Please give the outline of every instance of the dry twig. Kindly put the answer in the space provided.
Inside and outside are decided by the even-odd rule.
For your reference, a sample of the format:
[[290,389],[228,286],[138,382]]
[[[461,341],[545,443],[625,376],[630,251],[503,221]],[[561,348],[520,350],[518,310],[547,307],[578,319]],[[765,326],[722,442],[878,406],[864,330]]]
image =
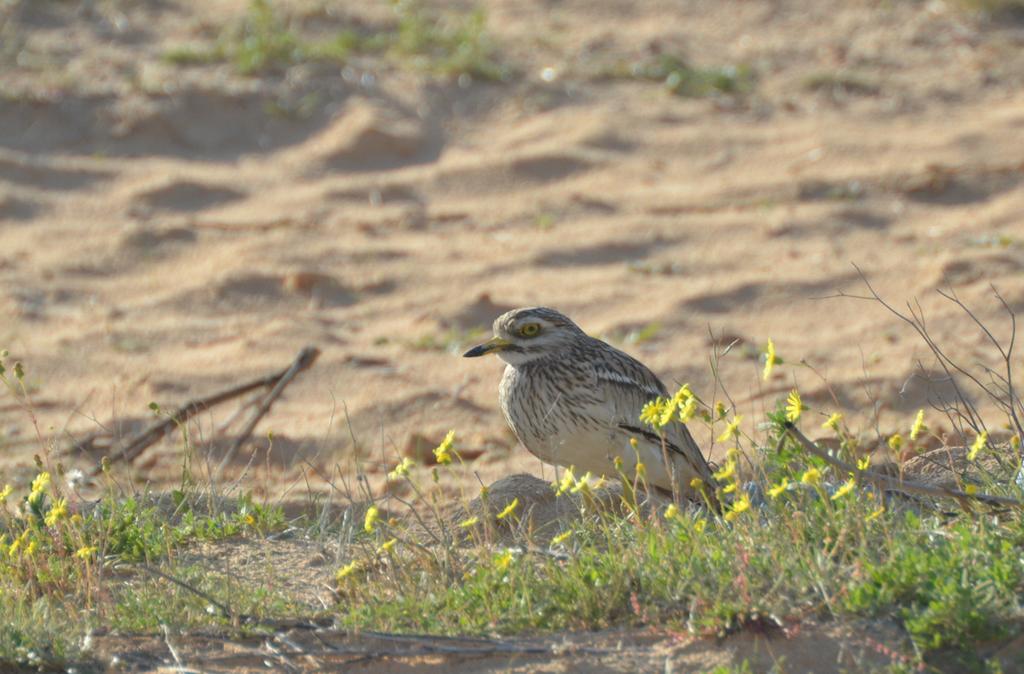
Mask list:
[[256,426],[281,394],[286,386],[301,372],[311,366],[321,352],[314,347],[306,347],[300,353],[290,367],[281,374],[272,388],[263,399],[240,433],[226,452],[214,474],[216,479],[232,459],[242,445],[248,440]]
[[809,453],[824,460],[844,473],[855,475],[858,481],[868,483],[880,488],[903,493],[942,498],[951,498],[963,504],[967,500],[975,500],[991,505],[1006,506],[1024,509],[1024,502],[1012,498],[983,493],[970,493],[959,490],[933,486],[880,474],[870,470],[860,471],[854,466],[830,454],[819,447],[790,422],[787,422],[785,427],[788,433]]
[[[312,365],[321,352],[314,347],[305,347],[289,367],[282,371],[241,384],[203,398],[188,401],[171,414],[157,421],[128,440],[122,448],[108,458],[109,463],[132,461],[170,432],[197,414],[216,405],[243,395],[251,391],[272,386],[272,390],[262,402],[257,422],[266,412],[284,388],[298,373]],[[94,477],[103,471],[102,463],[89,473]],[[251,434],[252,428],[247,425],[247,431]],[[242,434],[242,440],[248,435]]]

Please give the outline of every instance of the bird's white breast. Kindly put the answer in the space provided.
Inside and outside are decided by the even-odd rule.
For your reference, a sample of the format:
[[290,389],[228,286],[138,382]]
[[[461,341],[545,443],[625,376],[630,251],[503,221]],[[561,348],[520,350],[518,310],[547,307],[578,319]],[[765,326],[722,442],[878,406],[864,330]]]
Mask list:
[[565,399],[558,396],[539,396],[529,388],[537,384],[537,380],[529,381],[529,374],[509,365],[505,371],[499,391],[499,401],[507,422],[522,444],[533,454],[543,461],[568,467],[573,465],[579,473],[589,471],[596,475],[615,475],[613,457],[623,454],[624,446],[628,449],[628,439],[614,426],[591,419],[580,420],[578,416],[570,424],[563,421],[570,415],[580,415],[582,411],[571,409]]

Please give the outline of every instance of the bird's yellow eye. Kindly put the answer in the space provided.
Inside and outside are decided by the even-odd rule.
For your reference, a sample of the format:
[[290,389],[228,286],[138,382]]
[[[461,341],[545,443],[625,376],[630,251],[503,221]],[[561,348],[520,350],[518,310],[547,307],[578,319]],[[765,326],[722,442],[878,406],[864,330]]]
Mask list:
[[520,329],[520,334],[524,337],[532,337],[537,335],[540,331],[540,325],[536,323],[529,323],[524,325]]

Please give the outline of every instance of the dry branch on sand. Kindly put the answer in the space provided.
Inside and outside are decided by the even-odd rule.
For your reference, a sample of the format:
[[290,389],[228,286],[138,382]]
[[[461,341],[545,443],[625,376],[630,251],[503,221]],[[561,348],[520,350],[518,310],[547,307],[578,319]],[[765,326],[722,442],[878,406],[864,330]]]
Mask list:
[[[312,366],[320,354],[319,349],[309,346],[301,350],[292,363],[283,370],[224,390],[205,397],[188,401],[172,413],[158,420],[132,437],[117,451],[91,470],[92,477],[104,471],[104,465],[117,462],[130,462],[139,457],[145,450],[197,414],[217,405],[262,388],[270,387],[270,391],[264,396],[242,431],[229,448],[217,470],[218,475],[241,446],[251,435],[256,425],[268,411],[287,385],[300,373]],[[73,449],[81,447],[82,443],[78,443]]]

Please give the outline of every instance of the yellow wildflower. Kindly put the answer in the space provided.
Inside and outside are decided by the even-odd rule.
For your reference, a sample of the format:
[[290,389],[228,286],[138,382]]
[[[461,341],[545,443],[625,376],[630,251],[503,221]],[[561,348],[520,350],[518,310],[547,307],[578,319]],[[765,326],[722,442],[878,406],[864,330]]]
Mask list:
[[1020,436],[1015,434],[1011,437],[1010,444],[1011,448],[1015,451],[1019,450],[1021,446],[1021,440]]
[[359,570],[360,566],[359,562],[355,560],[340,568],[336,573],[335,579],[339,584],[349,576]]
[[554,537],[553,536],[551,543],[555,545],[561,544],[574,534],[572,530],[568,530]]
[[713,477],[720,481],[724,481],[729,479],[735,475],[736,469],[736,461],[730,458],[721,469],[713,474]]
[[721,491],[726,494],[736,491],[737,487],[737,482],[732,482],[725,486]]
[[646,476],[646,466],[643,462],[639,462],[636,464],[635,471],[636,477],[643,480]]
[[776,353],[776,349],[772,339],[770,337],[767,343],[766,350],[764,354],[764,361],[763,380],[766,381],[770,378],[774,366],[779,362]]
[[398,539],[392,538],[387,541],[381,544],[377,550],[377,553],[380,554],[389,552],[395,545]]
[[705,529],[707,522],[705,519],[698,519],[694,524],[694,528],[697,533],[702,533]]
[[671,503],[666,509],[663,514],[663,517],[667,520],[678,518],[680,514],[679,510],[675,503]]
[[831,497],[831,500],[835,501],[850,493],[854,488],[856,484],[855,479],[852,477],[848,480],[835,491]]
[[679,413],[679,422],[686,423],[692,420],[697,410],[697,397],[691,395],[680,408]]
[[661,413],[657,420],[656,427],[662,428],[668,425],[671,421],[675,413],[675,411],[678,405],[678,402],[674,397],[661,407]]
[[449,430],[445,437],[438,447],[433,450],[434,455],[437,463],[441,465],[449,465],[452,461],[451,450],[455,438],[455,434],[453,430]]
[[792,422],[796,422],[800,417],[802,411],[807,408],[803,405],[799,392],[794,388],[790,393],[787,399],[787,403],[785,408],[786,412],[786,419]]
[[28,544],[25,551],[26,556],[32,557],[36,551],[38,547],[38,542],[35,540],[31,540]]
[[642,408],[639,419],[643,422],[654,427],[659,427],[659,423],[661,419],[666,402],[663,398],[659,397],[646,403]]
[[982,431],[976,438],[972,444],[967,455],[968,460],[974,461],[978,454],[987,444],[988,435],[986,431]]
[[38,474],[31,484],[31,492],[36,493],[41,492],[48,487],[51,481],[51,477],[49,472],[43,471]]
[[368,533],[373,533],[376,524],[380,516],[379,509],[375,506],[371,505],[366,512],[364,520],[364,530]]
[[887,443],[891,450],[898,451],[902,448],[903,444],[903,440],[902,436],[898,432],[889,437]]
[[56,525],[60,521],[66,517],[68,512],[66,499],[60,498],[55,501],[46,515],[44,520],[46,525],[51,527]]
[[703,489],[704,483],[702,479],[698,477],[694,477],[689,483],[691,488],[698,491]]
[[819,470],[813,467],[805,471],[801,477],[801,481],[802,483],[814,486],[820,483],[821,475]]
[[25,545],[30,532],[27,528],[12,542],[8,549],[8,555],[12,558],[15,556],[20,548]]
[[29,502],[37,502],[42,496],[46,488],[49,486],[51,479],[49,472],[43,472],[39,473],[32,483],[29,498]]
[[780,483],[770,488],[768,491],[769,496],[773,499],[777,498],[788,489],[790,483],[787,477],[783,477]]
[[885,511],[884,506],[879,508],[864,518],[867,523],[881,516]]
[[516,497],[495,517],[500,520],[510,516],[514,513],[519,504],[519,499]]
[[660,428],[666,426],[671,422],[676,410],[693,399],[693,395],[688,385],[684,384],[670,399],[660,406],[659,414],[654,425]]
[[460,528],[469,528],[474,526],[479,523],[479,518],[476,516],[471,516],[471,517],[459,523]]
[[911,427],[910,436],[910,440],[916,440],[921,433],[927,429],[924,423],[924,410],[920,409],[917,413],[914,421]]
[[497,570],[502,571],[507,570],[513,559],[513,555],[510,549],[494,557],[494,565]]
[[830,415],[826,422],[822,423],[822,429],[827,430],[831,430],[835,432],[839,432],[839,426],[843,418],[842,414],[837,412]]
[[741,514],[751,508],[751,502],[749,496],[745,493],[742,497],[733,503],[730,510],[725,515],[725,519],[728,521],[733,521]]
[[717,441],[724,442],[733,437],[739,437],[739,426],[742,419],[742,415],[735,415],[732,421],[729,422],[723,432],[717,437]]
[[557,485],[557,495],[561,495],[565,493],[575,485],[575,478],[572,467],[570,467],[565,470],[561,479]]
[[80,559],[85,560],[90,558],[95,555],[98,550],[97,546],[84,546],[75,551],[75,556]]
[[388,478],[392,480],[407,476],[410,470],[416,463],[408,457],[403,457],[400,463],[388,474]]
[[966,484],[964,488],[965,493],[969,495],[973,495],[977,493],[977,486],[973,484]]
[[0,490],[0,504],[3,504],[13,492],[13,488],[10,484],[6,484],[2,490]]
[[589,481],[592,477],[592,473],[588,471],[576,481],[575,485],[570,490],[571,493],[578,493],[581,491],[585,491],[589,489]]

